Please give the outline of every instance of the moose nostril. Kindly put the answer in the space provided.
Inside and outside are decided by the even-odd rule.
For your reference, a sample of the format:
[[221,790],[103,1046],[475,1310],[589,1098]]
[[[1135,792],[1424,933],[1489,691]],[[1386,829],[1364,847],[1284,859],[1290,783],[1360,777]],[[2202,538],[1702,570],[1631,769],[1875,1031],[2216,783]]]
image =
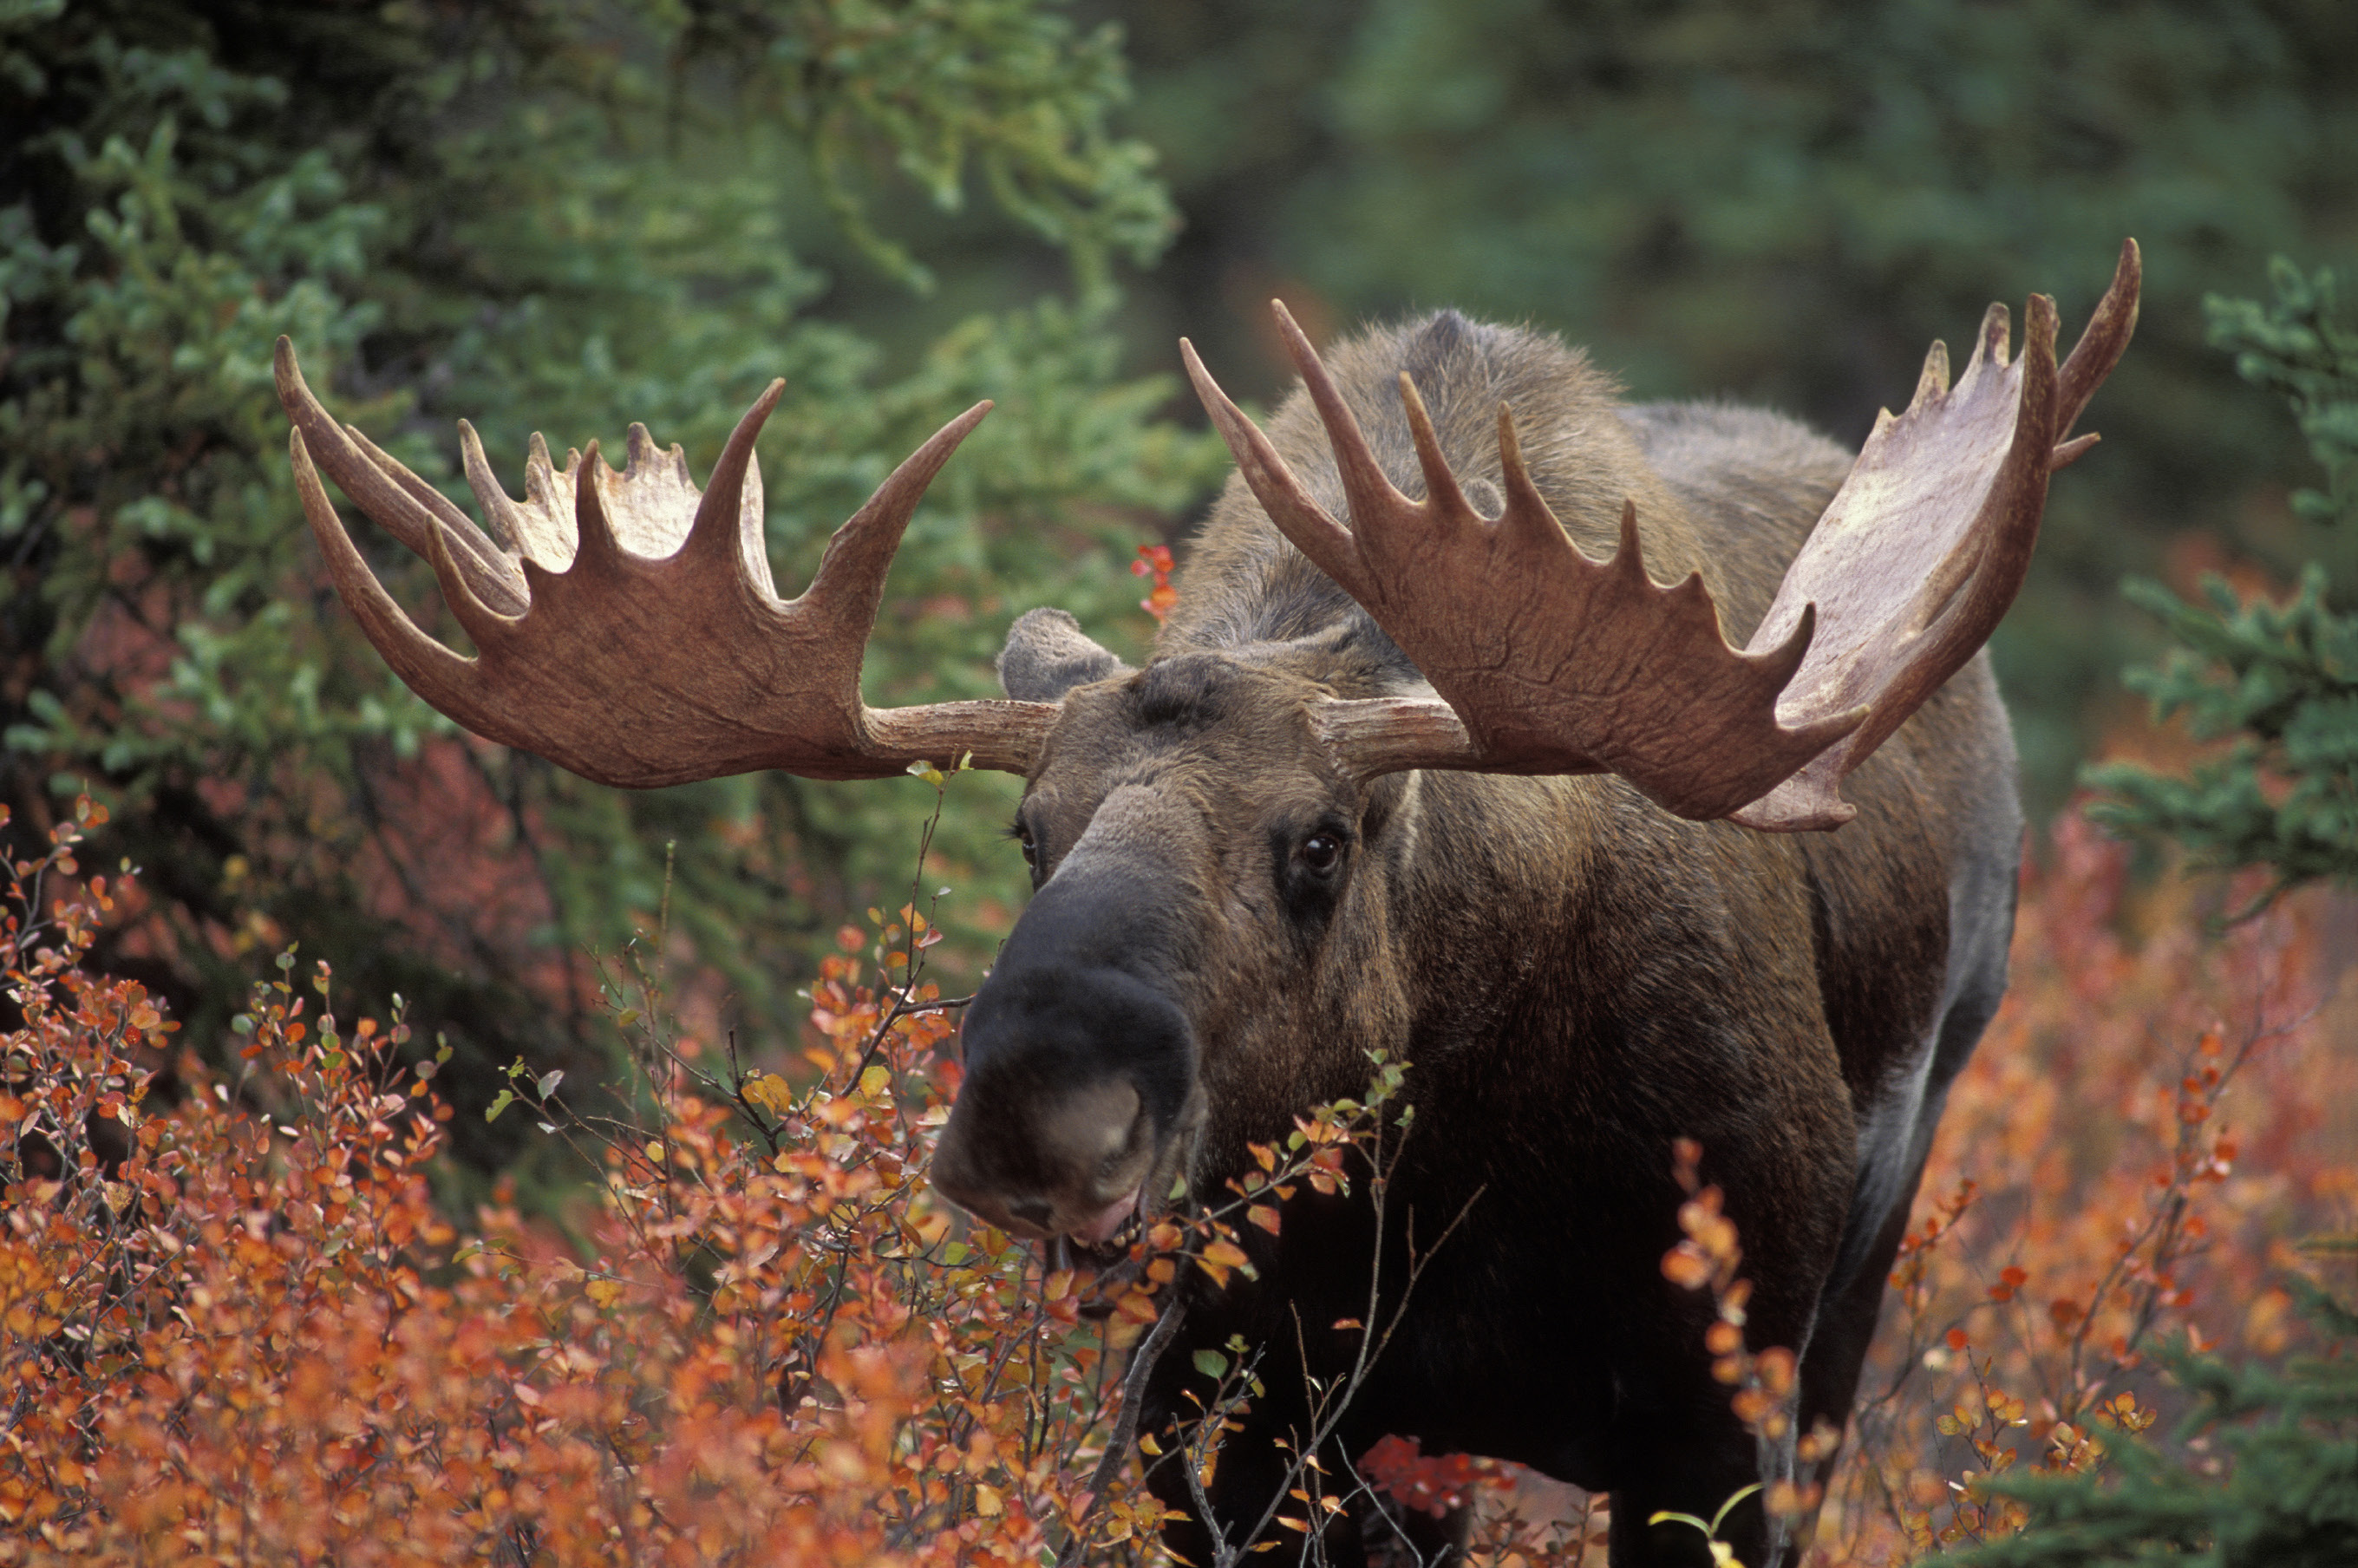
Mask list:
[[1044,1230],[1048,1228],[1053,1217],[1053,1206],[1046,1199],[1038,1196],[1010,1200],[1006,1206],[1009,1214],[1016,1219]]

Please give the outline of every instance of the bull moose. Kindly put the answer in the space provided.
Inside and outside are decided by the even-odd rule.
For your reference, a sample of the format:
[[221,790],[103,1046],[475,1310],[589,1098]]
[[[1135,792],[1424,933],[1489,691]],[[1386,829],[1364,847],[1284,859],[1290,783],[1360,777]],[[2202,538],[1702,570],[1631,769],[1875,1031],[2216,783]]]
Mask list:
[[[1191,1284],[1174,1345],[1140,1379],[1146,1432],[1175,1420],[1198,1373],[1187,1350],[1243,1339],[1268,1350],[1264,1387],[1200,1497],[1165,1465],[1151,1479],[1181,1515],[1169,1544],[1197,1565],[1229,1558],[1287,1482],[1280,1439],[1303,1428],[1303,1380],[1336,1376],[1377,1257],[1464,1217],[1326,1447],[1331,1470],[1386,1433],[1513,1460],[1612,1497],[1614,1564],[1700,1560],[1698,1538],[1647,1520],[1659,1509],[1701,1513],[1793,1456],[1758,1446],[1707,1370],[1704,1305],[1660,1276],[1674,1228],[1673,1140],[1696,1139],[1747,1243],[1750,1342],[1799,1353],[1801,1426],[1844,1420],[1943,1098],[2004,990],[2021,830],[2010,735],[1982,646],[2022,583],[2051,473],[2095,441],[2070,430],[2134,329],[2140,265],[2132,241],[2077,348],[2058,369],[2052,301],[2033,296],[2018,358],[1996,305],[1956,384],[1936,342],[1908,410],[1882,417],[1857,457],[1781,416],[1714,404],[1626,405],[1584,356],[1542,334],[1436,313],[1318,352],[1277,308],[1303,385],[1260,430],[1181,344],[1187,372],[1238,466],[1198,539],[1152,659],[1133,670],[1053,608],[1020,618],[999,662],[1006,698],[877,710],[862,703],[859,672],[892,556],[924,489],[990,405],[944,426],[836,534],[801,598],[775,594],[752,447],[784,385],[773,384],[733,431],[703,492],[635,426],[619,474],[590,450],[559,471],[535,437],[525,500],[509,498],[462,424],[464,466],[491,532],[319,406],[281,339],[276,363],[300,497],[343,597],[383,656],[423,698],[471,730],[608,784],[642,788],[771,767],[821,780],[879,777],[959,756],[1027,778],[1016,828],[1036,892],[964,1019],[965,1083],[932,1163],[940,1192],[1014,1235],[1101,1244],[1177,1188],[1214,1193],[1305,1108],[1361,1089],[1372,1048],[1405,1063],[1416,1114],[1377,1235],[1364,1184],[1259,1237],[1258,1280]],[[397,608],[343,531],[314,460],[363,511],[429,561],[475,657],[444,648]],[[1730,1516],[1727,1538],[1756,1565],[1785,1551],[1781,1528],[1753,1502]],[[1331,1561],[1363,1557],[1372,1523],[1347,1509],[1320,1541]]]

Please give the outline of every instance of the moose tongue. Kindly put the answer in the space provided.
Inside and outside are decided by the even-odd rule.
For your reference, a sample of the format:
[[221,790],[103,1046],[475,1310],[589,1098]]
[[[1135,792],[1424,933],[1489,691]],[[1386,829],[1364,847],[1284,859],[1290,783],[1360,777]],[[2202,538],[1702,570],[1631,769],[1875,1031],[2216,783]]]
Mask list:
[[1088,1246],[1099,1245],[1111,1238],[1136,1210],[1140,1200],[1140,1193],[1133,1192],[1101,1210],[1084,1226],[1073,1229],[1068,1233],[1075,1240]]

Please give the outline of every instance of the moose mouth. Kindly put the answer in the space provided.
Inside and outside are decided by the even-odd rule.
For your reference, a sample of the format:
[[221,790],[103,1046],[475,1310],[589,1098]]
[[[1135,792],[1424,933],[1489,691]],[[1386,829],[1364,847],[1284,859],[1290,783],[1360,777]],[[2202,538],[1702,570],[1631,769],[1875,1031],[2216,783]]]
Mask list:
[[1104,1247],[1142,1216],[1145,1186],[1142,1183],[1128,1195],[1107,1206],[1083,1225],[1066,1232],[1072,1241],[1086,1249]]
[[[1144,1184],[1129,1195],[1107,1206],[1084,1226],[1047,1238],[1044,1251],[1045,1265],[1050,1271],[1070,1270],[1105,1287],[1118,1286],[1124,1277],[1121,1266],[1130,1261],[1131,1248],[1145,1229]],[[1105,1307],[1109,1310],[1113,1292],[1104,1295]]]
[[1134,1249],[1145,1229],[1144,1216],[1133,1211],[1112,1235],[1096,1243],[1083,1241],[1069,1234],[1056,1236],[1042,1245],[1043,1264],[1048,1272],[1067,1271],[1074,1273],[1078,1315],[1087,1321],[1100,1321],[1109,1316],[1121,1297],[1143,1273],[1147,1259]]
[[1144,1273],[1148,1257],[1135,1249],[1152,1221],[1150,1193],[1172,1190],[1180,1172],[1191,1165],[1201,1139],[1206,1118],[1204,1098],[1200,1087],[1191,1096],[1174,1136],[1167,1139],[1150,1171],[1130,1196],[1107,1206],[1082,1227],[1051,1238],[1044,1246],[1044,1262],[1048,1271],[1072,1270],[1081,1280],[1079,1315],[1091,1322],[1107,1318],[1128,1288]]

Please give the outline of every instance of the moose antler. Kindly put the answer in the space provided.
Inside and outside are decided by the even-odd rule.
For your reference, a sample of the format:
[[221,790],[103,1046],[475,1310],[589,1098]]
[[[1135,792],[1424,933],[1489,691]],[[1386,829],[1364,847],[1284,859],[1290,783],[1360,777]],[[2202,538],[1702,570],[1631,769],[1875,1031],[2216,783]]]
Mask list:
[[1762,648],[1816,613],[1823,631],[1780,699],[1779,717],[1790,721],[1865,706],[1866,719],[1761,799],[1733,814],[1738,823],[1775,831],[1835,827],[1855,814],[1836,786],[1985,643],[2022,587],[2039,533],[2049,475],[2078,459],[2098,437],[2067,438],[2087,402],[2124,353],[2136,323],[2142,260],[2135,240],[2125,241],[2113,280],[2060,373],[2053,359],[2058,322],[2052,299],[2030,297],[2021,360],[2008,363],[2009,314],[2002,303],[1990,306],[1964,374],[1951,387],[1945,344],[1933,343],[1909,407],[1898,417],[1882,411],[1853,469],[1788,571],[1750,645]]
[[2055,368],[2053,302],[2033,297],[2022,360],[2007,364],[2006,310],[1994,306],[1965,377],[1949,389],[1944,349],[1936,343],[1908,413],[1881,420],[1745,651],[1727,645],[1699,574],[1671,587],[1654,585],[1642,566],[1634,505],[1625,504],[1617,555],[1593,562],[1572,543],[1528,474],[1508,410],[1499,411],[1505,508],[1494,523],[1475,511],[1451,472],[1413,383],[1403,373],[1401,389],[1428,498],[1412,502],[1386,479],[1337,388],[1281,303],[1277,322],[1328,435],[1353,526],[1330,515],[1182,342],[1189,376],[1273,524],[1369,611],[1442,697],[1328,702],[1316,716],[1331,745],[1363,774],[1431,766],[1508,773],[1617,772],[1671,812],[1784,831],[1836,827],[1855,813],[1833,788],[1981,646],[2021,585],[2050,471],[2075,459],[2095,438],[2057,444],[2125,346],[2136,315],[2139,255],[2129,241],[2112,285],[2069,362]]
[[[631,427],[624,470],[608,468],[594,442],[558,472],[535,435],[522,503],[502,491],[471,427],[461,427],[468,479],[502,543],[492,542],[434,488],[324,411],[304,382],[290,341],[279,338],[275,363],[299,494],[341,594],[386,662],[428,703],[474,733],[537,754],[595,781],[640,789],[771,768],[824,780],[890,776],[920,759],[1023,773],[1057,712],[1054,705],[991,700],[876,710],[860,700],[859,670],[894,549],[928,482],[991,406],[983,402],[949,423],[900,465],[830,540],[810,588],[790,603],[777,599],[767,557],[754,440],[784,389],[775,381],[737,425],[700,496],[677,446],[659,455],[643,426]],[[314,466],[314,457],[362,510],[432,564],[447,603],[479,651],[467,659],[426,635],[384,591],[349,537]]]

